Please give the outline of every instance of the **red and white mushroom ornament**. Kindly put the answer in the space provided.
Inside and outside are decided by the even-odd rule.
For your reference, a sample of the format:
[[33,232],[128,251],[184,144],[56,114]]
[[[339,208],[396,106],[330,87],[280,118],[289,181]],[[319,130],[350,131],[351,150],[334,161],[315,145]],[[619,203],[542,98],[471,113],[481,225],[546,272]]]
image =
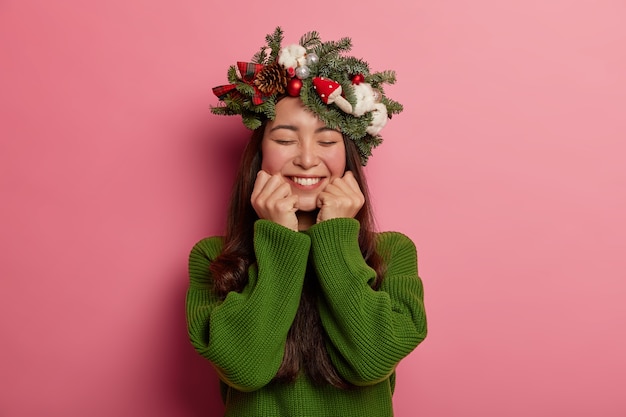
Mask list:
[[381,95],[379,91],[372,88],[370,84],[363,82],[365,78],[362,75],[353,77],[353,85],[355,89],[356,101],[355,109],[342,95],[342,88],[340,84],[332,80],[321,77],[314,77],[313,84],[316,91],[325,104],[335,104],[346,113],[359,117],[366,113],[371,113],[372,119],[365,132],[375,137],[385,125],[388,119],[386,106],[380,102]]
[[342,88],[340,84],[332,80],[322,77],[316,77],[312,79],[315,90],[325,104],[335,104],[346,113],[350,114],[352,111],[352,106],[342,95]]

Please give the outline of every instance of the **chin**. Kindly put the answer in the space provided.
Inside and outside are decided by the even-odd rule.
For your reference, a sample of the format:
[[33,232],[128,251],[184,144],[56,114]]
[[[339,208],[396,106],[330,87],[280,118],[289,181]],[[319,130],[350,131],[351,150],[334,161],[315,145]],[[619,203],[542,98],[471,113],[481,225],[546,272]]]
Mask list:
[[317,196],[300,196],[299,198],[298,205],[298,209],[299,211],[308,212],[314,211],[318,209],[317,204]]

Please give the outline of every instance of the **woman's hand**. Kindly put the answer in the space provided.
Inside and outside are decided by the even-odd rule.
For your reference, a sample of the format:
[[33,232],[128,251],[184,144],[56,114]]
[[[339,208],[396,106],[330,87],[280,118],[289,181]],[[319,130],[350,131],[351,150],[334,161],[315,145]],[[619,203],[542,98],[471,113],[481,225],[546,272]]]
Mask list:
[[296,216],[296,212],[298,208],[298,197],[292,194],[290,185],[279,175],[272,175],[262,170],[258,172],[251,197],[251,203],[259,218],[269,220],[295,231],[298,231],[298,221]]
[[317,204],[320,209],[317,218],[318,223],[322,221],[337,218],[354,218],[364,204],[365,199],[355,178],[351,171],[347,171],[342,178],[336,178],[319,194]]

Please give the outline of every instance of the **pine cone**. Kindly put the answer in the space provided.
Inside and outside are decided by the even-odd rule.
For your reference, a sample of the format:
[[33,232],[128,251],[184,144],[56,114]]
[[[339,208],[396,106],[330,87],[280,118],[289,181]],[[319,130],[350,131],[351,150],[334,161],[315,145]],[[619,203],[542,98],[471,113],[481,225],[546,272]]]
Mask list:
[[288,73],[279,63],[275,62],[266,66],[258,73],[254,82],[260,92],[266,95],[270,95],[277,91],[280,94],[284,93],[288,82]]

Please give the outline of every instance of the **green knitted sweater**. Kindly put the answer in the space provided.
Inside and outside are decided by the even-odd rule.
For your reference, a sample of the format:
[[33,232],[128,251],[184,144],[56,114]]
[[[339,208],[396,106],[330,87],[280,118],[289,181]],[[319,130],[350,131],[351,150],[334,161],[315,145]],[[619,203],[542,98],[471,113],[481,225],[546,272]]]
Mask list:
[[[212,279],[208,269],[211,261],[221,252],[222,239],[218,237],[204,238],[193,247],[189,260],[190,285],[187,292],[186,309],[189,337],[196,350],[213,364],[221,380],[226,416],[350,417],[384,417],[393,415],[391,398],[394,390],[395,369],[399,361],[412,351],[426,336],[426,322],[421,281],[417,274],[417,258],[414,244],[407,236],[393,232],[379,233],[377,247],[386,264],[385,277],[379,290],[375,291],[369,286],[376,275],[362,257],[358,244],[359,222],[353,219],[340,218],[321,222],[305,232],[295,232],[266,220],[258,220],[255,224],[253,241],[257,263],[249,268],[249,282],[242,292],[230,292],[224,300],[219,300],[212,290]],[[303,372],[292,384],[275,382],[273,378],[281,365],[287,334],[297,311],[308,262],[312,262],[321,290],[319,309],[323,327],[327,335],[327,349],[332,362],[342,377],[357,387],[346,390],[313,384]]]

